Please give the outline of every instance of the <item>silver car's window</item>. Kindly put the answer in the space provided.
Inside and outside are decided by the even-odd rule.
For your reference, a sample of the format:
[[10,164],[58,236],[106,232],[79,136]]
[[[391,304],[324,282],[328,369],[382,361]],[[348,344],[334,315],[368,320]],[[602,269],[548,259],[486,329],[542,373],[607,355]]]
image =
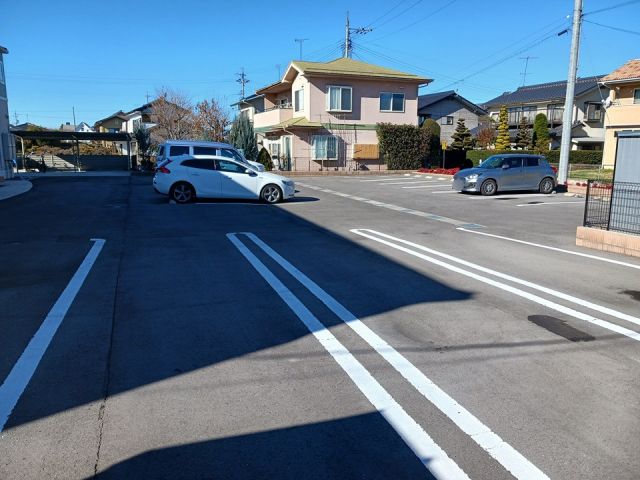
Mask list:
[[489,157],[483,162],[479,165],[479,167],[484,168],[497,168],[501,167],[504,157],[498,156],[493,156]]
[[221,149],[221,156],[227,157],[228,158],[232,158],[237,161],[242,163],[246,163],[244,158],[237,152],[235,150],[229,149]]
[[189,155],[189,147],[187,146],[171,146],[169,150],[169,156]]
[[501,166],[504,165],[509,165],[511,169],[512,168],[518,168],[522,166],[522,158],[516,157],[507,157],[502,160]]
[[218,150],[214,147],[210,147],[194,146],[194,147],[193,151],[194,155],[216,155]]

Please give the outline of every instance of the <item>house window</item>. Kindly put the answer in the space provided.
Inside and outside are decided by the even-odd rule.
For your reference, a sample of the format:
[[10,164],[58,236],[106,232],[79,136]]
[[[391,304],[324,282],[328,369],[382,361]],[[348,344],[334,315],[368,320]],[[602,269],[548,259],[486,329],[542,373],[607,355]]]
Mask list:
[[325,135],[317,135],[312,137],[312,158],[315,160],[326,160],[337,159],[337,139],[335,136]]
[[564,104],[549,104],[547,107],[547,117],[550,123],[558,123],[562,122],[564,109]]
[[444,125],[453,125],[453,116],[445,116],[441,118],[441,124]]
[[593,102],[595,103],[585,103],[585,113],[587,121],[600,121],[602,114],[602,104]]
[[327,86],[327,111],[350,112],[352,111],[352,88],[343,86]]
[[380,92],[380,111],[385,112],[404,112],[404,93],[398,93]]
[[636,104],[640,104],[640,89],[634,89],[633,99],[633,103]]
[[299,89],[294,92],[294,111],[297,112],[302,111],[304,108],[304,91],[303,89]]

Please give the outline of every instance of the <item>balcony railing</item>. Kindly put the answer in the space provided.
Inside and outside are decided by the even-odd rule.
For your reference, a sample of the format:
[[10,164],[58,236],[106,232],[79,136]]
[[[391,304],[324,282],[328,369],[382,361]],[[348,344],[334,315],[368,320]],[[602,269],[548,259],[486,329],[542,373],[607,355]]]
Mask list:
[[272,126],[292,118],[293,114],[293,110],[291,106],[280,106],[278,105],[259,113],[256,113],[253,120],[254,124],[254,128],[258,128]]

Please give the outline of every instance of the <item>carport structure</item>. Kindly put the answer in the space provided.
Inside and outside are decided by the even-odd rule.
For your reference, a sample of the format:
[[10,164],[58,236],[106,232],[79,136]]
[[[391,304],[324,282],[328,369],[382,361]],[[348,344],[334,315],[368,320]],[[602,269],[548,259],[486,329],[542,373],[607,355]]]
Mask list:
[[123,132],[114,133],[102,132],[79,132],[49,131],[45,130],[39,131],[17,130],[11,130],[11,132],[21,143],[21,150],[23,166],[25,157],[24,144],[24,140],[48,140],[71,141],[75,143],[76,151],[76,169],[79,169],[79,159],[80,155],[79,144],[80,141],[127,142],[128,169],[132,169],[131,146],[131,142],[134,141],[129,133]]

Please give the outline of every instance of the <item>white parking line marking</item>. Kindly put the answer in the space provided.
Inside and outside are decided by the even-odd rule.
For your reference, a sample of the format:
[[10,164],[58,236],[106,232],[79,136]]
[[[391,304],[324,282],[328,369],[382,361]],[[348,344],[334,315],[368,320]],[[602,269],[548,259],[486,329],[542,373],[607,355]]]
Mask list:
[[503,200],[507,199],[511,200],[524,199],[545,197],[548,198],[557,198],[556,194],[515,194],[511,195],[505,192],[503,195],[495,195],[491,196],[475,195],[472,194],[467,197],[475,200]]
[[513,281],[575,303],[603,312],[611,312],[607,314],[638,324],[640,320],[635,317],[598,305],[522,280],[480,266],[411,242],[373,230],[365,229],[352,229],[351,232],[378,242],[440,266],[444,268],[493,286],[562,313],[626,336],[640,342],[640,333],[567,307],[543,298],[539,296],[469,271],[380,238],[372,235],[380,236],[447,259],[493,275]]
[[407,189],[426,188],[442,188],[445,186],[441,184],[431,184],[429,185],[414,186],[406,187],[400,187],[403,189]]
[[[228,233],[227,237],[254,268],[296,315],[311,333],[351,379],[357,387],[400,436],[416,455],[427,469],[438,478],[447,479],[469,479],[465,473],[431,438],[424,430],[393,398],[371,374],[339,341],[297,297],[238,239],[238,233]],[[252,234],[244,233],[250,238],[255,241]]]
[[[435,185],[435,183],[433,180],[429,181],[425,180],[426,181],[421,181],[401,182],[381,183],[378,185],[398,185],[417,184],[428,184]],[[438,184],[437,186],[443,186],[442,184]]]
[[444,191],[437,191],[431,192],[429,193],[436,194],[445,194],[456,193],[460,194],[460,192],[456,190],[448,190]]
[[583,257],[619,265],[640,270],[640,265],[637,265],[629,263],[597,256],[580,252],[572,251],[550,246],[507,237],[468,229],[461,227],[456,229],[464,232],[487,236],[513,242],[536,247]]
[[[384,179],[377,179],[359,180],[362,182],[383,182],[391,180],[392,179],[386,178]],[[414,180],[412,177],[408,176],[406,177],[399,177],[392,180],[410,180],[408,181]]]
[[[356,196],[350,196],[348,198],[375,206],[418,216],[425,218],[450,224],[460,227],[469,225],[469,223],[467,222],[427,212],[423,212],[414,210],[388,203],[378,201]],[[332,191],[332,190],[323,189],[322,191],[336,195],[345,196],[340,192]],[[483,228],[483,226],[474,224],[475,228]],[[304,187],[308,185],[303,183],[299,183],[297,184]],[[458,193],[453,191],[450,193]]]
[[255,235],[251,233],[244,234],[285,270],[295,278],[374,349],[429,401],[441,411],[480,446],[518,479],[548,479],[546,475],[513,448],[440,388],[420,370],[329,294]]
[[585,201],[566,201],[564,202],[543,202],[535,203],[519,204],[515,206],[520,207],[535,206],[546,205],[554,205],[575,204],[580,204],[584,205]]
[[57,331],[102,249],[106,241],[102,239],[91,239],[94,243],[75,273],[51,309],[41,325],[28,344],[3,383],[0,387],[0,433],[3,430],[15,406],[26,388]]

